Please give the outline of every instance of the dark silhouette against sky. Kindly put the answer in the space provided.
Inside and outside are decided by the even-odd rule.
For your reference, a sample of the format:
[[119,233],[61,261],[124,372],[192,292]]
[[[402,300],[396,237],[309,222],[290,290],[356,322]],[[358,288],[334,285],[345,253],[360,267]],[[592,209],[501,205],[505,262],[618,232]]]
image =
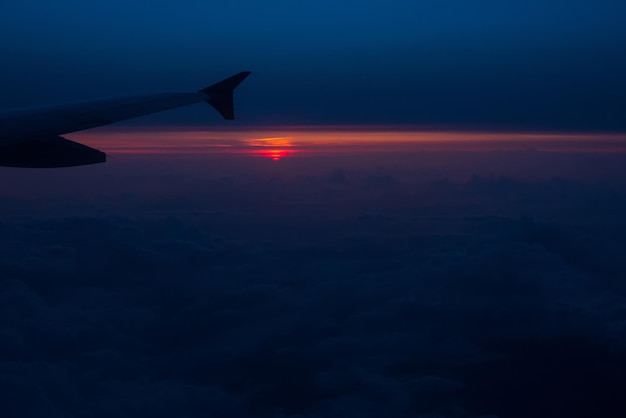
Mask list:
[[[73,0],[59,2],[10,0],[2,3],[0,17],[2,68],[0,106],[8,107],[141,92],[194,90],[208,82],[245,69],[254,70],[256,80],[247,87],[241,113],[247,124],[404,124],[450,126],[494,126],[503,128],[608,131],[625,130],[624,108],[626,99],[626,27],[623,23],[626,5],[612,0],[439,1],[389,0],[291,2],[287,0],[214,2],[190,0],[183,3],[158,0],[84,2]],[[207,118],[200,108],[175,114],[145,118],[144,124],[201,123]]]

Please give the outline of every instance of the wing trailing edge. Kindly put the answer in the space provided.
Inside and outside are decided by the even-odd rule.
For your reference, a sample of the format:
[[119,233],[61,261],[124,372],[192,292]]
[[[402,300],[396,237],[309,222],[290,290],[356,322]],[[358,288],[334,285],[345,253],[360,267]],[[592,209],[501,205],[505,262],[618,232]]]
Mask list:
[[34,168],[51,168],[70,167],[102,163],[106,161],[106,154],[98,150],[76,142],[60,137],[49,137],[51,138],[31,139],[0,147],[0,166],[11,167]]

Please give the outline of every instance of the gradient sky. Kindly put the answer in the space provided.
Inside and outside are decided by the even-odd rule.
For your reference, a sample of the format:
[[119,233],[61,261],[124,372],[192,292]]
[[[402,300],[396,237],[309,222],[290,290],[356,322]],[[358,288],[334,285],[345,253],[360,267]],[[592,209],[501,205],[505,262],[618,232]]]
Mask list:
[[554,418],[626,418],[626,221],[626,23],[625,0],[406,0],[226,1],[188,0],[1,0],[0,5],[0,108],[161,91],[194,91],[244,69],[254,72],[236,92],[238,120],[227,123],[207,105],[192,106],[69,135],[69,139],[101,149],[111,157],[106,164],[48,170],[0,167],[0,417],[303,418],[357,417]]
[[[454,127],[482,127],[507,129],[577,131],[626,131],[624,112],[626,101],[626,46],[625,3],[612,0],[438,1],[395,0],[294,2],[285,0],[212,2],[189,0],[183,2],[135,0],[82,1],[6,0],[0,7],[1,60],[0,107],[17,107],[51,102],[158,91],[195,90],[237,71],[248,70],[255,72],[238,93],[240,124],[403,124]],[[218,119],[201,106],[148,117],[134,123],[161,124],[215,123]]]

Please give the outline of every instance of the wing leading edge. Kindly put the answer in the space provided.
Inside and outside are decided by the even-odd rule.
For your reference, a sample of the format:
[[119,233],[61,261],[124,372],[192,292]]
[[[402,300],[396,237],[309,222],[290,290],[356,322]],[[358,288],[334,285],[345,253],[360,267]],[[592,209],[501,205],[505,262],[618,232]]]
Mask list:
[[234,120],[234,89],[251,73],[246,71],[237,74],[196,92],[190,93],[165,93],[152,95],[101,100],[31,109],[16,110],[0,112],[0,166],[38,168],[68,167],[106,162],[106,155],[100,151],[64,138],[61,135],[105,125],[120,121],[197,103],[205,102],[213,106],[225,120]]

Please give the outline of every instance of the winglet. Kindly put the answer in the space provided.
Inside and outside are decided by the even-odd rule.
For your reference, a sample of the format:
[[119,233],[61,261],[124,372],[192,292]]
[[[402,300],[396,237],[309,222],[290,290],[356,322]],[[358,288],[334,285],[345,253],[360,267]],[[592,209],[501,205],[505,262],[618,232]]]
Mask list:
[[234,89],[252,72],[244,71],[230,77],[201,90],[199,91],[209,96],[205,101],[212,106],[227,120],[234,120],[234,104],[233,95]]

